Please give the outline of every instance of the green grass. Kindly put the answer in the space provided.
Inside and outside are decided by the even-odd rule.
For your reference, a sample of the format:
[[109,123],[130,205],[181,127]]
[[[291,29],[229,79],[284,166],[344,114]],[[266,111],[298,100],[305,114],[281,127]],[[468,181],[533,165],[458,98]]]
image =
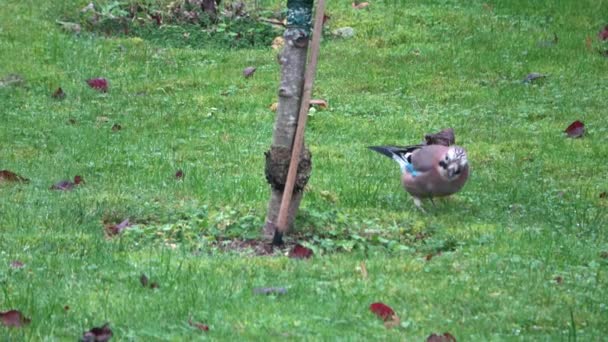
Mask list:
[[[19,309],[33,321],[23,329],[0,328],[0,340],[74,340],[91,327],[110,322],[116,340],[186,340],[204,337],[221,340],[423,340],[433,332],[450,332],[459,340],[601,341],[608,332],[608,262],[600,253],[608,250],[608,200],[598,196],[608,190],[607,59],[585,48],[585,36],[594,37],[607,18],[608,3],[599,1],[513,1],[497,3],[490,12],[481,1],[376,1],[366,10],[355,11],[346,2],[329,2],[330,27],[353,26],[358,34],[351,40],[326,39],[323,43],[314,97],[328,100],[330,107],[311,116],[306,138],[313,154],[313,175],[303,202],[299,228],[310,236],[317,255],[306,262],[280,257],[259,257],[218,251],[210,242],[216,236],[259,233],[270,189],[265,182],[263,153],[270,145],[274,114],[267,108],[275,101],[280,71],[272,49],[241,50],[170,48],[139,39],[65,35],[55,24],[55,19],[78,12],[88,1],[4,1],[0,15],[0,77],[13,72],[26,78],[26,86],[0,88],[0,169],[8,169],[32,179],[27,185],[0,185],[0,311]],[[453,126],[459,143],[468,149],[473,175],[462,192],[422,215],[399,186],[398,166],[364,148],[369,145],[418,143],[424,134]],[[367,308],[375,301],[386,302],[401,316],[401,327],[388,330]],[[138,226],[117,239],[104,239],[102,220],[118,221],[129,216]],[[77,174],[84,176],[87,185],[69,193],[49,191],[50,184]],[[561,131],[576,118],[587,124],[587,135],[581,139],[566,139]],[[285,285],[289,293],[277,297],[253,296],[252,287]],[[99,76],[109,78],[111,90],[105,95],[88,88],[83,80]],[[542,85],[525,85],[521,81],[529,71],[550,74]],[[159,290],[145,289],[138,283],[141,272],[160,284]],[[189,315],[211,327],[203,334],[187,324]],[[242,79],[241,70],[251,64],[259,69],[252,79]],[[555,47],[538,47],[538,41],[551,39],[554,31],[560,39]],[[63,102],[49,96],[60,85],[68,95]],[[358,268],[364,260],[370,276],[364,280]],[[177,168],[185,171],[182,183],[172,179]],[[26,263],[22,270],[9,267],[11,259]],[[442,254],[426,262],[425,255],[441,250]],[[123,127],[118,133],[110,129],[115,122]],[[412,237],[421,233],[429,236],[421,241]]]

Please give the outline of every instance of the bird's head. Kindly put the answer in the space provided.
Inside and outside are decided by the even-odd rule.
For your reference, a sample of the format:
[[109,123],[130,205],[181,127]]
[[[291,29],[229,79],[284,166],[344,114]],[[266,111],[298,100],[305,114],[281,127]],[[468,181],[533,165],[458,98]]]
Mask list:
[[456,179],[461,176],[462,172],[468,167],[468,163],[466,151],[462,148],[458,146],[450,146],[450,147],[440,160],[438,164],[438,169],[441,176],[446,179],[450,181]]

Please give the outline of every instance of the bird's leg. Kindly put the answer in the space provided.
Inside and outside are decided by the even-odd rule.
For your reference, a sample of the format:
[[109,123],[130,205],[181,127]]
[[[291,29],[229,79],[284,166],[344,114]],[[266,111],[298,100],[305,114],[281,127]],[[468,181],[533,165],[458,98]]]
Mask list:
[[431,204],[432,202],[433,207],[437,207],[436,206],[434,202],[432,197],[429,197]]
[[416,197],[412,197],[415,205],[422,213],[426,213],[426,212],[422,207],[422,203],[421,199]]

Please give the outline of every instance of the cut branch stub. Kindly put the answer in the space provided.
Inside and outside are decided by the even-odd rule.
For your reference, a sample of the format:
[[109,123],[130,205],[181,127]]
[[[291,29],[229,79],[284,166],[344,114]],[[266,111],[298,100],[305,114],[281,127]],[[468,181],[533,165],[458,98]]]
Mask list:
[[[287,177],[291,155],[291,151],[288,147],[274,146],[269,151],[265,152],[266,161],[265,168],[265,173],[267,181],[274,189],[282,191],[284,188]],[[294,190],[296,192],[302,191],[306,185],[310,176],[312,168],[311,155],[310,151],[304,148],[300,156],[300,157]]]

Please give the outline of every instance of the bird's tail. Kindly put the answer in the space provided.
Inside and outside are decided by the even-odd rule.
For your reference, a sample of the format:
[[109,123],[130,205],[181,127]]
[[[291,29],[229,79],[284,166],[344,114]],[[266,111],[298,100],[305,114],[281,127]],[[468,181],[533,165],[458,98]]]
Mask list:
[[397,162],[400,166],[403,173],[411,163],[411,156],[414,151],[422,147],[424,145],[414,145],[412,146],[401,147],[397,146],[369,146],[368,148],[372,150],[382,154],[392,159]]

